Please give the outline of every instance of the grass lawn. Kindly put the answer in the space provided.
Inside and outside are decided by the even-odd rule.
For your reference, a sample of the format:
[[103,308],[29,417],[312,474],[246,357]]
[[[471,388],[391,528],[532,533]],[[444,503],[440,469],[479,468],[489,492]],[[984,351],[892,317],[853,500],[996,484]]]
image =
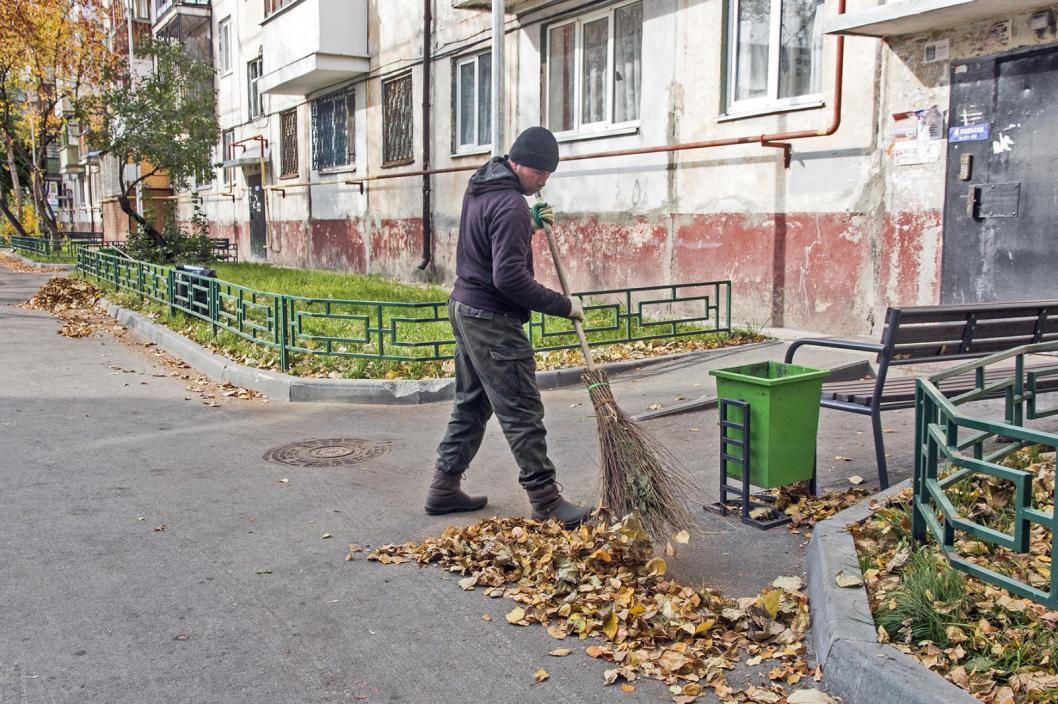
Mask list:
[[77,259],[75,254],[62,252],[49,255],[45,255],[27,250],[15,249],[15,252],[33,261],[40,263],[63,264],[76,264]]
[[[178,311],[171,316],[169,308],[125,291],[113,297],[124,306],[147,312],[163,323],[215,351],[252,367],[279,369],[279,351],[274,347],[277,311],[275,294],[301,297],[288,303],[287,317],[290,328],[288,337],[290,374],[337,378],[428,378],[452,375],[452,362],[418,358],[451,355],[453,347],[446,305],[449,288],[404,282],[372,276],[284,268],[252,263],[212,263],[218,275],[218,335],[209,322]],[[745,331],[726,333],[708,332],[701,322],[665,323],[633,319],[629,325],[634,338],[685,332],[688,336],[599,346],[599,361],[644,357],[687,350],[708,349],[764,339]],[[606,307],[587,311],[589,338],[593,343],[619,339],[628,333],[623,318],[626,306],[621,296],[595,298],[588,303]],[[548,317],[528,329],[535,347],[577,344],[568,320]],[[537,354],[538,368],[578,365],[577,353],[554,351]],[[378,358],[380,344],[384,355],[411,358],[396,360]]]

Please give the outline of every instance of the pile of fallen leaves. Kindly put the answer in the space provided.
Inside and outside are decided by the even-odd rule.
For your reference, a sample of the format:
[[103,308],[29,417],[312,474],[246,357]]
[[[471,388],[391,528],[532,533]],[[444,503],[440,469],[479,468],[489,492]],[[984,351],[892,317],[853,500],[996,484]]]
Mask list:
[[[816,496],[810,492],[808,482],[798,482],[773,489],[763,493],[771,505],[751,509],[750,517],[757,520],[771,520],[784,515],[789,516],[791,520],[787,525],[790,530],[798,533],[803,529],[809,529],[819,522],[825,520],[865,499],[870,494],[868,490],[856,487],[841,491],[824,491],[822,495]],[[742,509],[738,502],[728,505],[737,514]]]
[[[958,571],[955,576],[959,597],[934,601],[929,610],[940,619],[934,639],[915,639],[912,620],[906,617],[893,633],[879,627],[879,639],[917,658],[927,666],[988,704],[1047,704],[1058,701],[1058,612]],[[910,565],[924,557],[931,560],[937,574],[950,574],[951,568],[932,539],[922,548],[911,544],[911,488],[873,506],[874,514],[866,523],[852,527],[875,620],[884,618],[885,612],[904,608],[908,591],[904,580]],[[1030,552],[1023,554],[980,541],[965,532],[955,545],[959,556],[1047,591],[1052,570],[1051,533],[1037,524],[1030,530]],[[947,494],[962,516],[1001,532],[1010,533],[1014,515],[1015,491],[1013,483],[979,474],[948,487]],[[1033,507],[1047,514],[1054,511],[1055,455],[1030,448],[1017,451],[1005,464],[1026,470],[1033,475]]]
[[62,320],[64,324],[57,334],[75,338],[88,336],[100,329],[113,326],[115,322],[95,305],[105,293],[99,287],[83,279],[60,276],[49,280],[23,307],[47,311]]
[[[653,554],[652,544],[636,518],[630,516],[612,526],[602,523],[566,531],[553,522],[544,523],[520,518],[493,518],[465,527],[449,527],[441,537],[423,542],[383,546],[367,557],[386,565],[405,562],[432,563],[464,576],[458,583],[465,590],[482,589],[485,596],[510,598],[518,604],[505,617],[511,625],[541,624],[558,640],[595,638],[603,642],[586,646],[587,655],[613,663],[603,674],[607,684],[619,683],[630,692],[638,676],[652,677],[669,684],[676,703],[692,702],[709,687],[723,702],[830,702],[823,693],[808,689],[790,698],[783,685],[795,685],[810,676],[803,643],[809,624],[808,601],[799,577],[781,577],[758,596],[730,601],[714,590],[695,589],[665,578],[666,562]],[[724,674],[744,658],[752,666],[772,660],[768,685],[735,690],[727,682]],[[572,649],[558,647],[551,655],[568,655]]]
[[0,251],[0,267],[23,273],[48,273],[65,270],[61,267],[31,265],[18,258]]
[[[647,340],[610,344],[592,348],[593,362],[597,364],[631,360],[646,359],[664,355],[718,349],[724,347],[744,345],[768,340],[765,336],[748,331],[733,331],[729,334],[707,334],[701,337],[690,337]],[[550,370],[584,366],[582,352],[578,349],[546,351],[536,353],[537,369],[542,370]]]

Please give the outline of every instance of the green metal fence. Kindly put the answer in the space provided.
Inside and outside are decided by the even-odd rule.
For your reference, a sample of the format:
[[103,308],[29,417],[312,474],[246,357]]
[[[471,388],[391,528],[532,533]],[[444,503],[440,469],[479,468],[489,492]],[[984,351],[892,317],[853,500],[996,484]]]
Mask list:
[[[1052,489],[1048,504],[1034,505],[1033,482],[1042,480],[1027,471],[1004,466],[1000,462],[1021,448],[1034,445],[1058,447],[1058,435],[1024,427],[1025,422],[1058,414],[1058,407],[1044,408],[1039,399],[1044,383],[1058,377],[1058,365],[1026,368],[1026,356],[1058,350],[1058,341],[1020,347],[960,366],[916,382],[916,446],[912,533],[919,542],[931,534],[952,566],[982,580],[1034,600],[1053,609],[1058,608],[1058,571],[1052,570],[1050,560],[1058,551],[1058,522],[1055,515],[1056,490]],[[981,473],[1013,484],[1012,532],[999,530],[982,519],[962,515],[947,491]],[[1045,569],[1050,571],[1049,585],[1034,585],[988,567],[981,555],[963,554],[967,541],[978,541],[1027,555],[1032,527],[1041,526],[1050,532],[1050,551]],[[963,404],[997,396],[1005,398],[1004,420],[987,420],[967,414]],[[974,388],[948,398],[938,388],[943,380],[972,372]],[[995,365],[1013,359],[1014,367],[1007,372],[996,374]],[[1004,439],[998,446],[989,441]]]
[[72,236],[57,240],[46,237],[29,237],[13,236],[9,238],[10,245],[16,252],[43,257],[65,256],[71,258],[75,257],[79,247],[94,246],[98,247],[103,245],[101,235],[93,237]]
[[[317,355],[414,362],[452,359],[454,346],[447,315],[447,301],[415,302],[387,302],[306,297],[260,291],[192,272],[135,260],[105,249],[78,248],[77,271],[96,280],[168,307],[171,313],[181,312],[211,325],[214,336],[224,331],[278,352],[281,368],[289,370],[291,355]],[[731,288],[729,280],[648,287],[581,292],[590,304],[585,307],[587,318],[586,330],[591,345],[599,345],[730,332]],[[534,314],[527,328],[536,351],[573,349],[578,346],[569,321],[564,319]]]

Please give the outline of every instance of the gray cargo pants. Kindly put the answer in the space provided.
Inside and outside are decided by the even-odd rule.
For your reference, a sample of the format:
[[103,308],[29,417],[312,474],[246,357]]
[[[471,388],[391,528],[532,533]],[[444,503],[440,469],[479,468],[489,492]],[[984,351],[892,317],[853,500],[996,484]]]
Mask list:
[[546,432],[543,422],[544,410],[535,378],[535,362],[532,348],[517,318],[476,308],[451,300],[448,304],[449,316],[456,342],[455,354],[456,386],[453,410],[445,435],[438,448],[437,470],[451,474],[463,474],[476,454],[482,441],[487,421],[495,413],[520,469],[519,482],[527,489],[545,485],[554,481],[555,469],[547,455]]

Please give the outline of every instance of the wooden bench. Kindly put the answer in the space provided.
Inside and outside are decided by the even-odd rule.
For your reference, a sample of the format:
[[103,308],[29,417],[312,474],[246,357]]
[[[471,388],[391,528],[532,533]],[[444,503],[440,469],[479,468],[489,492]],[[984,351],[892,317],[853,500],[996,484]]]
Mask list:
[[237,243],[232,242],[227,238],[209,238],[211,242],[213,254],[220,260],[225,261],[238,261],[238,247]]
[[[821,407],[867,415],[871,418],[880,486],[883,490],[889,485],[880,414],[884,411],[914,407],[916,377],[887,378],[889,366],[955,361],[982,357],[1023,345],[1058,340],[1058,300],[987,304],[918,306],[888,309],[880,343],[874,343],[832,338],[806,338],[795,341],[786,352],[785,361],[791,363],[796,351],[803,346],[816,346],[878,353],[876,378],[824,384]],[[943,392],[952,395],[974,388],[974,375],[970,373],[945,380],[940,386]],[[1038,387],[1045,390],[1058,390],[1058,378],[1040,379]],[[1011,372],[999,369],[987,371],[986,380],[998,380]]]

